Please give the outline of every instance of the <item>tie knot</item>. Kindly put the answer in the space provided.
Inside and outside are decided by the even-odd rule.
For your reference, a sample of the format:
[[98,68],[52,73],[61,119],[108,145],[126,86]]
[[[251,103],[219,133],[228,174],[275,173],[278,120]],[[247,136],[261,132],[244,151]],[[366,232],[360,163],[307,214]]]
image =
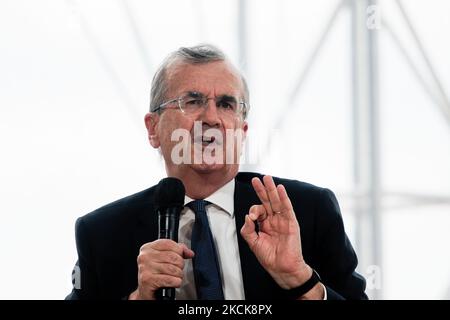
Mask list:
[[187,206],[195,212],[195,214],[202,213],[206,213],[206,206],[211,203],[207,201],[202,199],[198,199],[200,200],[195,200],[188,203]]

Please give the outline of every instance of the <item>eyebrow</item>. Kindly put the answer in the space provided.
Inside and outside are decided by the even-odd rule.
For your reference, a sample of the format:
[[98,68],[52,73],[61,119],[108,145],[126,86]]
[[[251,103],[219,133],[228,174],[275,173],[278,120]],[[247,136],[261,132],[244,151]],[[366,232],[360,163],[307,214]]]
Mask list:
[[186,96],[197,98],[201,98],[206,96],[200,92],[196,91],[187,91],[186,94]]
[[[233,96],[228,94],[224,94],[216,97],[217,100],[233,102],[237,102],[237,101],[236,97]],[[187,91],[186,94],[187,96],[195,98],[202,98],[207,96],[202,93],[197,91]]]
[[220,95],[216,98],[218,98],[218,100],[230,102],[237,102],[237,101],[236,97],[230,95],[224,94],[225,95]]

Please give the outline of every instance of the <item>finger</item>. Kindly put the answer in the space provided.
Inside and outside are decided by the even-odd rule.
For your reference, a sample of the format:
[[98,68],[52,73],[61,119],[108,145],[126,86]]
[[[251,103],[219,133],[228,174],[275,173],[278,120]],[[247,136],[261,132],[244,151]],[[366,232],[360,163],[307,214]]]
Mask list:
[[183,279],[179,277],[157,274],[147,272],[139,273],[138,278],[139,287],[138,290],[144,294],[144,296],[148,295],[154,298],[154,293],[157,289],[162,288],[177,288],[181,286]]
[[151,270],[151,272],[157,274],[161,275],[165,275],[182,278],[183,276],[183,272],[182,268],[179,268],[179,267],[169,263],[164,263],[152,262],[147,268]]
[[165,275],[154,275],[153,284],[154,282],[153,287],[155,287],[155,289],[162,288],[177,288],[181,287],[182,282],[182,278],[178,277],[171,276]]
[[179,268],[183,268],[184,266],[184,260],[182,256],[176,253],[169,251],[154,251],[152,256],[149,255],[148,260],[146,261],[150,262],[155,261],[153,262],[168,264],[172,264],[179,267]]
[[140,252],[138,258],[138,263],[146,264],[153,261],[161,263],[170,263],[182,268],[184,267],[184,254],[188,258],[192,256],[194,253],[183,244],[177,244],[173,247],[170,243],[168,247],[172,250],[158,250],[162,248],[166,249],[165,245],[158,245],[153,242],[145,245],[141,247]]
[[288,195],[286,191],[286,188],[281,184],[280,183],[277,187],[278,193],[280,196],[280,200],[283,205],[284,211],[283,209],[283,214],[284,214],[291,219],[297,220],[297,218],[295,215],[294,209],[292,206],[291,200]]
[[150,248],[154,250],[163,251],[172,251],[180,255],[184,254],[183,253],[183,248],[176,242],[172,240],[168,239],[159,239],[145,244],[141,247],[141,251],[144,251]]
[[255,230],[255,224],[250,218],[247,214],[245,217],[245,222],[240,232],[245,241],[246,241],[251,249],[253,248],[258,238],[258,236]]
[[186,259],[190,259],[194,257],[195,253],[190,249],[183,243],[180,244],[183,250],[183,258]]
[[264,185],[265,186],[272,210],[275,213],[279,213],[284,210],[283,209],[282,204],[280,200],[276,185],[275,184],[272,177],[267,175],[263,177]]
[[273,214],[272,209],[268,195],[266,189],[260,179],[256,177],[255,176],[252,180],[252,184],[255,191],[262,204],[266,210],[267,215],[271,215]]
[[249,210],[249,216],[252,221],[262,221],[266,219],[268,215],[263,205],[253,205]]
[[285,211],[290,213],[295,216],[292,204],[284,186],[280,184],[277,187],[278,192],[283,208],[287,209]]

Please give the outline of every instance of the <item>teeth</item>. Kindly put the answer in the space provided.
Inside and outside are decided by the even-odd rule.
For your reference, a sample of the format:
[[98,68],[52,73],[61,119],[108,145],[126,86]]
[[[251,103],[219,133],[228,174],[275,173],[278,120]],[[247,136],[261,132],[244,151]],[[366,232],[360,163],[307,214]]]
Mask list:
[[210,137],[204,136],[199,136],[195,138],[194,137],[194,142],[199,143],[213,143],[217,142],[215,137],[213,136],[208,136]]

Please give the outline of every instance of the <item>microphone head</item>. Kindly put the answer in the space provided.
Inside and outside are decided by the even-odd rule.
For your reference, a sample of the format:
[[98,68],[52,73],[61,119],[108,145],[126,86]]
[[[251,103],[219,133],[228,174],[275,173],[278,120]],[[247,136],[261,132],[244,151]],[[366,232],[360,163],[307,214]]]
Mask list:
[[157,210],[159,210],[171,207],[180,207],[184,206],[185,193],[185,189],[184,185],[182,181],[176,178],[172,177],[168,177],[161,180],[156,187],[154,195],[154,202]]

